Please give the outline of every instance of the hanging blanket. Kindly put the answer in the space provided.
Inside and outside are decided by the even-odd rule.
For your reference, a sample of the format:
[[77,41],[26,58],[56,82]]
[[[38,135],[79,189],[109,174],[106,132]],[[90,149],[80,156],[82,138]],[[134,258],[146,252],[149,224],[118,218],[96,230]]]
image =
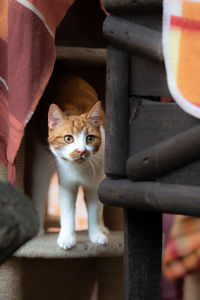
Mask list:
[[32,115],[45,88],[51,75],[56,57],[55,48],[55,31],[66,12],[74,0],[1,0],[0,3],[0,163],[4,163],[8,168],[8,179],[14,184],[16,177],[15,164],[15,158],[22,138],[24,134],[24,129]]
[[164,0],[163,5],[163,45],[164,59],[166,67],[168,85],[171,93],[174,99],[181,108],[188,113],[200,119],[200,0]]

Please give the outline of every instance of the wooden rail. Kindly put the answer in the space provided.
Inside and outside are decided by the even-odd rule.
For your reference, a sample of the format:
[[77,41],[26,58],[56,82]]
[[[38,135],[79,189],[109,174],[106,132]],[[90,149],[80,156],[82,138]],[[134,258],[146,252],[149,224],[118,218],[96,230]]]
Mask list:
[[162,0],[104,0],[103,2],[104,6],[108,12],[112,12],[114,14],[125,14],[123,13],[131,14],[129,13],[134,14],[140,12],[144,13],[148,11],[148,13],[154,12],[161,12],[162,8]]
[[86,66],[89,65],[106,65],[106,59],[107,53],[106,49],[100,48],[96,48],[76,47],[56,46],[56,56],[57,60],[61,60],[66,62],[70,65]]
[[163,62],[162,41],[162,34],[157,31],[134,23],[125,19],[120,18],[115,16],[108,16],[105,20],[103,25],[103,29],[104,35],[109,42],[116,47],[127,51],[131,53],[135,53],[136,52],[140,54],[140,55],[144,55],[150,58],[158,61]]
[[133,209],[144,211],[163,213],[182,214],[195,216],[200,218],[200,188],[195,186],[191,186],[174,184],[169,184],[153,182],[134,182],[130,180],[123,179],[115,180],[110,179],[106,179],[100,184],[99,191],[99,198],[104,204],[123,207]]
[[151,147],[132,156],[128,158],[127,163],[127,176],[134,180],[138,180],[142,181],[147,180],[152,180],[157,178],[181,167],[193,162],[200,158],[200,125],[199,125],[163,142]]

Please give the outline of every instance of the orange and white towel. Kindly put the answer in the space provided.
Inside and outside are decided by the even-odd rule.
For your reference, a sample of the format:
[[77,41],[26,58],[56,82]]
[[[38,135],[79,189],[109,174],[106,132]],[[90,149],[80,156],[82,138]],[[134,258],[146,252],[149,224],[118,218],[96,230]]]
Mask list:
[[166,68],[168,85],[171,93],[174,99],[181,108],[188,113],[200,119],[200,0],[163,0],[163,45],[164,59]]

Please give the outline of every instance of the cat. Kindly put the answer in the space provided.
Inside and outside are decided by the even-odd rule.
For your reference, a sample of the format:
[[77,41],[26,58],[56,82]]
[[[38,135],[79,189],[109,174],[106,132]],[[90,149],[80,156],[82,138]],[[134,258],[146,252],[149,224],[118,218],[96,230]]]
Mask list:
[[[105,118],[102,103],[98,99],[97,93],[91,85],[83,79],[79,77],[63,76],[59,83],[60,88],[57,90],[54,84],[54,94],[57,93],[54,103],[50,105],[48,113],[48,138],[49,148],[54,157],[49,153],[45,153],[43,146],[38,150],[40,158],[37,164],[39,168],[35,167],[34,176],[35,184],[45,184],[49,182],[51,174],[44,174],[46,160],[46,165],[55,158],[56,162],[59,180],[60,214],[60,223],[61,227],[57,242],[60,247],[64,249],[69,249],[76,245],[75,226],[75,202],[79,185],[84,188],[85,197],[88,210],[88,228],[89,238],[92,243],[101,244],[105,244],[108,242],[107,235],[110,231],[104,226],[103,217],[103,207],[98,198],[97,191],[99,183],[104,177],[104,149],[105,137],[104,126]],[[42,191],[33,193],[32,197],[38,211],[40,222],[40,234],[43,234],[43,224],[44,206],[42,198],[48,188],[44,187]],[[51,96],[51,87],[47,93]],[[40,175],[45,176],[42,180]]]
[[99,182],[104,178],[104,166],[103,162],[104,156],[104,114],[101,103],[98,99],[95,90],[85,81],[78,77],[67,78],[65,83],[67,91],[65,95],[65,101],[62,105],[64,112],[55,104],[51,104],[48,114],[48,120],[49,134],[48,139],[51,151],[56,156],[58,169],[61,216],[61,228],[58,239],[58,244],[61,248],[68,249],[76,244],[74,223],[75,211],[75,201],[78,188],[81,184],[84,188],[88,209],[88,215],[89,237],[91,242],[99,244],[103,244],[107,243],[107,239],[103,222],[103,207],[100,202],[97,195],[97,190]]

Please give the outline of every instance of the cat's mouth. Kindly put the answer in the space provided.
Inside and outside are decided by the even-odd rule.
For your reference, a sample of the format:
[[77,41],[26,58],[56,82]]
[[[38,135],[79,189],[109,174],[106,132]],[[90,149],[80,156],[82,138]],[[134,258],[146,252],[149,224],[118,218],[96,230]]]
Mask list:
[[[86,161],[86,159],[82,157],[78,157],[80,158],[74,158],[71,160],[72,162],[79,163],[84,163],[82,162]],[[66,157],[61,157],[61,159],[63,159],[65,161],[70,161],[69,159],[65,158]]]
[[[80,164],[86,161],[87,160],[89,159],[87,158],[82,156],[80,157],[74,158],[71,160],[72,162]],[[65,161],[69,161],[70,160],[64,157],[60,157]]]
[[74,158],[74,162],[77,163],[81,164],[81,163],[85,162],[88,158],[81,156],[77,158]]

